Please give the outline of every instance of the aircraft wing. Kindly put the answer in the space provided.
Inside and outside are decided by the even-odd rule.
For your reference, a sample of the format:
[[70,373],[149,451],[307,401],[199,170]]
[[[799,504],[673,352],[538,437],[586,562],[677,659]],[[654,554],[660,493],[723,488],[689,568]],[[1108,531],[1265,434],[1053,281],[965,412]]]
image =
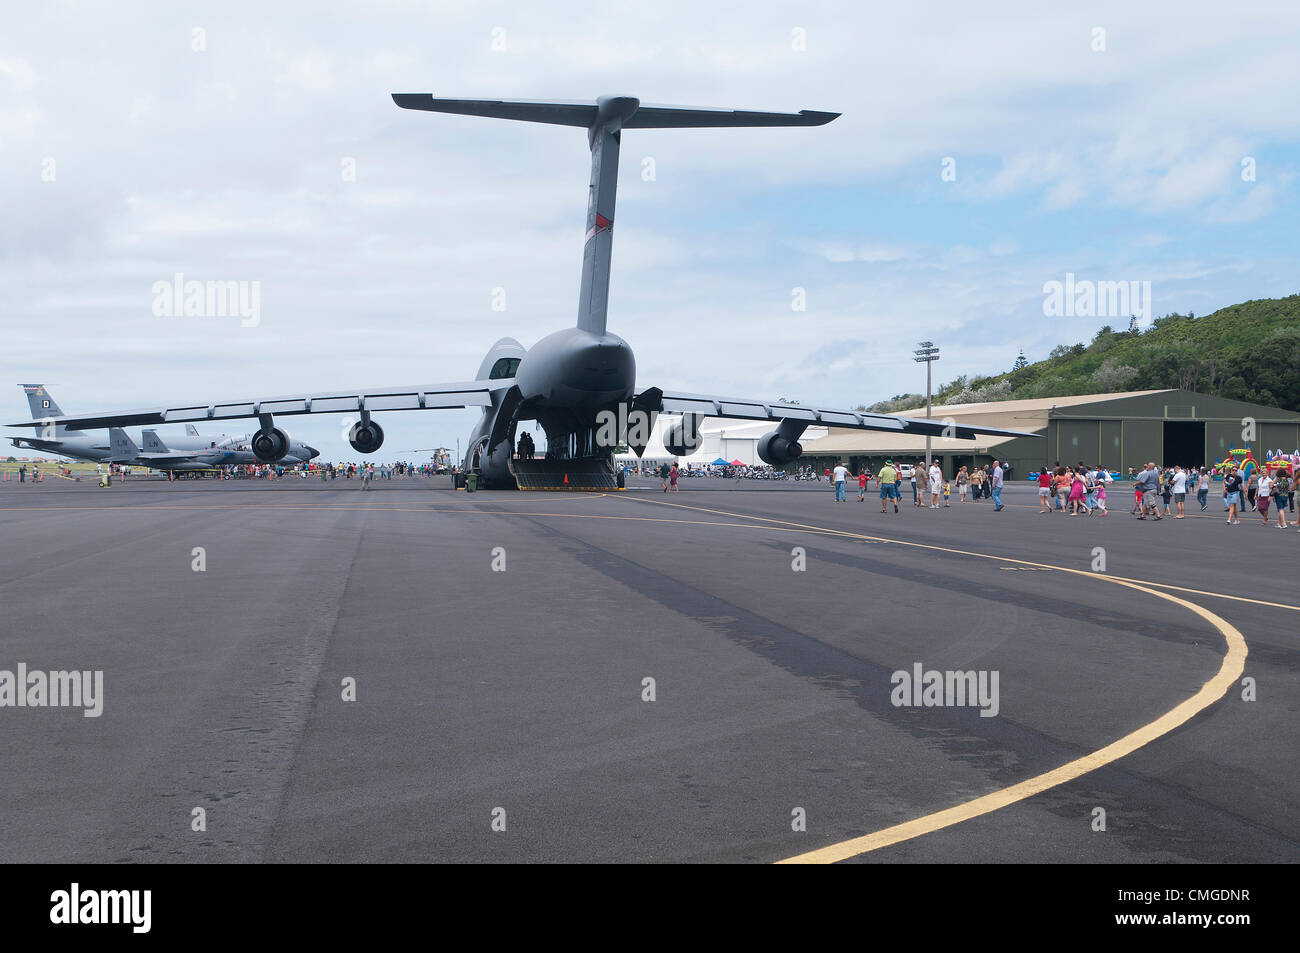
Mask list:
[[801,421],[808,425],[879,431],[891,431],[896,433],[973,440],[979,435],[1022,437],[1041,436],[1035,433],[961,424],[946,424],[943,419],[913,418],[767,401],[727,398],[667,391],[651,387],[637,395],[634,403],[643,410],[671,413],[695,414],[701,416],[779,422],[785,420]]
[[163,464],[193,462],[208,453],[177,451],[166,451],[164,452],[140,452],[129,462],[139,462],[151,466]]
[[260,417],[264,415],[287,416],[322,413],[340,414],[397,410],[442,409],[490,406],[492,392],[514,385],[513,377],[493,380],[378,388],[254,399],[178,403],[173,405],[127,411],[61,416],[17,423],[10,426],[39,428],[55,425],[91,429]]

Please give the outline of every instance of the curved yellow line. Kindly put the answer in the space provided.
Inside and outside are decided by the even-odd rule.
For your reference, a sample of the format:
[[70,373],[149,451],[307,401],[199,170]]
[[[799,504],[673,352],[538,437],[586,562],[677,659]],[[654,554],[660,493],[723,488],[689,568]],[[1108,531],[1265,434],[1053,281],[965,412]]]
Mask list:
[[1200,606],[1172,595],[1129,582],[1109,580],[1117,584],[1153,595],[1189,609],[1215,626],[1225,638],[1227,650],[1218,672],[1193,695],[1156,719],[1100,749],[1050,771],[959,805],[865,835],[782,860],[777,863],[834,863],[942,829],[998,810],[1075,779],[1124,757],[1173,730],[1224,697],[1242,675],[1248,648],[1241,632],[1225,620]]
[[[1149,723],[1098,750],[1045,773],[956,806],[869,834],[791,857],[777,863],[833,863],[914,838],[992,812],[1072,780],[1118,760],[1176,728],[1224,697],[1243,673],[1248,646],[1241,632],[1221,617],[1199,605],[1128,579],[1025,560],[837,530],[838,535],[1044,568],[1100,580],[1140,591],[1183,607],[1209,621],[1223,636],[1228,647],[1218,672],[1192,696]],[[826,533],[827,528],[663,501],[645,500],[652,503],[790,526]]]

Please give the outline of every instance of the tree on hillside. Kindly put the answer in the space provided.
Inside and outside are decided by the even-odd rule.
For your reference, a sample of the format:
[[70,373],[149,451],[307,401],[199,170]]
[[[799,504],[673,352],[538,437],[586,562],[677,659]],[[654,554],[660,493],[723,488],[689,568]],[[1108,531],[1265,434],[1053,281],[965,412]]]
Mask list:
[[964,388],[950,399],[952,403],[960,404],[988,402],[1006,400],[1011,397],[1011,386],[1009,381],[1005,380],[986,382],[982,386]]
[[1023,349],[1020,349],[1018,356],[1013,364],[1012,370],[1020,370],[1028,366],[1028,362],[1026,357],[1024,354]]
[[891,413],[907,409],[916,408],[925,402],[922,394],[901,394],[889,399],[880,401],[869,406],[854,408],[860,411],[872,413]]
[[1093,380],[1101,387],[1103,392],[1115,392],[1122,391],[1137,374],[1137,369],[1131,366],[1121,365],[1115,358],[1107,358],[1093,374]]

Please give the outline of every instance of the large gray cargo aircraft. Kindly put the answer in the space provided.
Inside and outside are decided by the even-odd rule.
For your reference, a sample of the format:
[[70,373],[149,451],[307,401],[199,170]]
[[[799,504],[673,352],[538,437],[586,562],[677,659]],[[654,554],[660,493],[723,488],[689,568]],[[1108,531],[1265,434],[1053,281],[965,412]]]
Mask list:
[[[483,413],[469,440],[463,469],[479,475],[481,485],[494,488],[572,487],[607,488],[617,484],[612,452],[622,442],[643,453],[655,415],[664,412],[684,415],[664,439],[670,454],[686,455],[699,445],[698,424],[706,417],[766,420],[776,424],[757,447],[761,459],[778,468],[792,463],[803,453],[798,440],[809,424],[973,440],[977,434],[1029,436],[1019,432],[752,399],[738,399],[637,387],[634,353],[626,341],[607,330],[607,305],[621,135],[624,129],[825,125],[840,114],[827,112],[776,113],[642,104],[631,96],[604,96],[594,102],[559,102],[441,99],[428,94],[393,94],[400,108],[576,127],[586,130],[592,158],[577,326],[555,331],[527,350],[513,338],[502,338],[488,351],[473,381],[337,391],[280,397],[186,402],[141,410],[54,418],[61,426],[96,427],[257,418],[261,426],[250,442],[259,461],[281,460],[291,450],[288,435],[275,425],[275,415],[358,413],[360,417],[348,436],[353,449],[366,455],[380,449],[384,434],[372,415],[376,411],[480,407]],[[545,460],[513,454],[516,429],[524,421],[537,421],[546,433]],[[13,426],[41,426],[37,420]]]

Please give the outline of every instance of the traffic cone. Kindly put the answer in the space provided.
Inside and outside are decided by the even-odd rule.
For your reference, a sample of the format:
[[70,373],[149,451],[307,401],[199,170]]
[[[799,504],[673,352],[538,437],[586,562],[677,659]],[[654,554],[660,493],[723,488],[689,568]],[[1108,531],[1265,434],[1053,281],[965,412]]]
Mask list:
[[569,481],[567,473],[564,475],[564,479],[563,481],[564,485],[568,485]]

